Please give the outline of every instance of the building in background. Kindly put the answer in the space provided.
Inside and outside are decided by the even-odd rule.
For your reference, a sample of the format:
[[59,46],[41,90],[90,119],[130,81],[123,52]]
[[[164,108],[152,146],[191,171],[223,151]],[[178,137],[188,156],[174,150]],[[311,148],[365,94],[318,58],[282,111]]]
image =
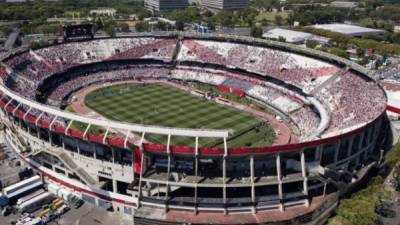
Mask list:
[[308,40],[312,38],[314,36],[310,33],[302,32],[285,29],[277,28],[276,28],[268,31],[263,34],[262,37],[268,39],[279,39],[280,37],[284,38],[286,42],[291,43],[297,43],[295,44],[303,43]]
[[351,9],[356,8],[360,5],[359,4],[358,2],[342,1],[334,1],[330,3],[329,6],[336,8],[347,9]]
[[395,27],[394,25],[393,32],[398,33],[400,33],[400,25],[396,25]]
[[284,38],[286,42],[294,44],[304,44],[309,40],[313,40],[317,42],[321,45],[328,45],[330,39],[325,37],[320,36],[305,32],[295,31],[286,29],[278,28],[274,28],[263,33],[262,37],[268,39],[278,40],[280,37]]
[[355,25],[347,24],[333,23],[335,24],[318,24],[311,26],[314,28],[327,30],[355,37],[362,38],[370,36],[378,36],[382,35],[386,33],[386,31],[382,30],[375,29],[363,27]]
[[210,9],[224,10],[235,9],[240,9],[247,8],[249,4],[249,0],[200,0],[199,2],[201,6],[203,6]]
[[177,9],[185,8],[189,6],[189,4],[188,0],[145,0],[144,3],[145,7],[150,10],[153,11],[169,11]]
[[98,8],[90,10],[89,14],[92,16],[104,16],[113,17],[115,16],[117,11],[115,10],[117,9],[111,8]]

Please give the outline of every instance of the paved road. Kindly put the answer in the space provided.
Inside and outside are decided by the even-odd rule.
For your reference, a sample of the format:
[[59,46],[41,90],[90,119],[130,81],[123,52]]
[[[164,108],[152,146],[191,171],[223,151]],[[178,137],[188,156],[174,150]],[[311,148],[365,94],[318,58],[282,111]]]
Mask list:
[[61,217],[60,219],[54,221],[49,225],[115,225],[124,225],[133,224],[132,217],[125,216],[118,213],[106,211],[105,209],[86,203],[78,209],[72,209]]

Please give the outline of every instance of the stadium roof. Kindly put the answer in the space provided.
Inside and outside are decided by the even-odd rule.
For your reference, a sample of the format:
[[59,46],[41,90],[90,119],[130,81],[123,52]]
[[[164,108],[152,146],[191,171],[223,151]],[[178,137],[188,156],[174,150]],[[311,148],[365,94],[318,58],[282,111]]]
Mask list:
[[273,39],[277,39],[280,37],[282,37],[286,39],[286,42],[293,43],[298,43],[303,42],[313,37],[313,35],[309,33],[296,31],[286,29],[276,28],[266,32],[262,35],[264,38]]
[[345,24],[333,23],[335,24],[318,24],[311,26],[314,28],[327,30],[344,34],[356,37],[362,37],[370,35],[379,35],[385,33],[385,31],[376,29],[368,28],[355,25]]

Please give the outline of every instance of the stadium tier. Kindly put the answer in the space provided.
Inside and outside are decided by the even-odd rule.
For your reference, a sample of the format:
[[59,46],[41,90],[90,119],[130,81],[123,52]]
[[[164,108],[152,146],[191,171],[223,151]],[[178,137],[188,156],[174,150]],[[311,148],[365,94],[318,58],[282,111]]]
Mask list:
[[129,37],[97,39],[53,45],[34,50],[23,49],[5,56],[0,66],[1,117],[6,129],[6,142],[23,159],[41,173],[48,181],[74,191],[87,201],[100,206],[112,205],[116,211],[133,215],[137,224],[278,224],[294,222],[301,224],[324,220],[335,207],[339,196],[356,185],[366,176],[368,170],[379,162],[389,129],[386,117],[386,96],[384,91],[370,76],[370,72],[348,61],[329,54],[277,42],[236,36],[180,33],[157,33]]

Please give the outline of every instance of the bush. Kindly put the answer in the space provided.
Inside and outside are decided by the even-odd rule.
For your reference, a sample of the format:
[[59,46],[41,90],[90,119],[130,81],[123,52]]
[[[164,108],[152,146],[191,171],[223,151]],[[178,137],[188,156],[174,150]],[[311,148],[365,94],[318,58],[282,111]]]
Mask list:
[[261,27],[257,26],[253,26],[250,31],[250,35],[253,37],[260,38],[262,37],[263,31]]
[[150,27],[148,23],[146,22],[140,22],[135,25],[135,30],[138,32],[144,32],[149,31],[149,27]]
[[390,197],[390,192],[386,190],[384,184],[383,185],[384,179],[381,177],[377,177],[372,179],[367,188],[362,190],[357,193],[353,194],[351,198],[342,200],[339,206],[336,211],[336,216],[329,220],[328,225],[355,225],[353,224],[362,225],[375,225],[378,218],[377,213],[377,209],[381,206],[383,202],[388,200]]
[[392,169],[396,164],[398,162],[400,162],[400,143],[398,143],[386,154],[385,159],[385,163],[391,167]]
[[313,40],[307,40],[306,43],[306,47],[308,48],[312,48],[312,49],[316,48],[316,47],[319,43],[317,41]]

